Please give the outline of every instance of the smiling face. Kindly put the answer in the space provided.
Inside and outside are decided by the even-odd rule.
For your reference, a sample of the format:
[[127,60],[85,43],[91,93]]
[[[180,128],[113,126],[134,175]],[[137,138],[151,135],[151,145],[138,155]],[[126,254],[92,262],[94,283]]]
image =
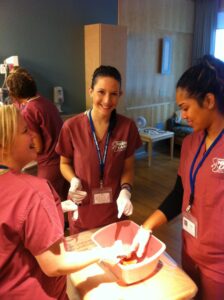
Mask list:
[[37,155],[33,145],[32,138],[31,134],[28,128],[26,123],[21,115],[19,115],[18,118],[18,124],[17,133],[12,146],[12,150],[9,157],[13,168],[17,170],[21,170],[26,164],[36,159]]
[[93,109],[94,113],[100,116],[108,118],[110,117],[111,113],[117,106],[121,93],[120,88],[120,84],[117,80],[112,77],[108,77],[100,76],[96,79],[96,81],[94,85],[90,90],[90,96],[92,97],[93,103]]
[[214,107],[214,101],[213,96],[208,94],[208,95],[205,99],[202,106],[200,106],[196,99],[189,96],[187,91],[186,90],[181,88],[177,88],[176,95],[176,102],[179,107],[181,111],[181,114],[183,119],[187,120],[188,124],[196,131],[208,129],[211,124],[212,120],[212,111]]

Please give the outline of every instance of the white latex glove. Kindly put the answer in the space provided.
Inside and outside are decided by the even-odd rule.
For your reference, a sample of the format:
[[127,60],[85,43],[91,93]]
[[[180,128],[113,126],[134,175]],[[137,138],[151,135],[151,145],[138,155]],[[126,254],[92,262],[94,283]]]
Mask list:
[[122,214],[125,214],[127,216],[131,215],[133,212],[133,206],[130,200],[131,198],[131,193],[126,189],[122,189],[119,194],[119,195],[117,199],[118,217],[119,218],[121,218]]
[[87,192],[83,191],[81,191],[82,187],[80,179],[76,177],[74,177],[71,179],[69,191],[69,196],[71,197],[72,201],[74,201],[77,205],[81,204],[82,200],[87,196]]
[[149,240],[152,233],[152,231],[144,228],[141,226],[138,230],[134,238],[131,246],[130,249],[131,252],[136,251],[136,253],[137,257],[141,258],[145,250],[145,248]]
[[70,182],[70,187],[69,191],[74,192],[77,190],[81,190],[82,189],[82,185],[80,179],[76,177],[73,177]]
[[125,248],[124,248],[121,240],[118,240],[114,242],[114,244],[110,247],[100,248],[99,251],[101,251],[101,256],[100,263],[101,261],[109,263],[110,265],[114,265],[118,263],[119,262],[121,258],[119,257],[126,255],[126,253]]
[[71,200],[64,200],[66,201],[62,201],[61,204],[62,209],[64,213],[66,212],[73,211],[77,210],[77,205]]

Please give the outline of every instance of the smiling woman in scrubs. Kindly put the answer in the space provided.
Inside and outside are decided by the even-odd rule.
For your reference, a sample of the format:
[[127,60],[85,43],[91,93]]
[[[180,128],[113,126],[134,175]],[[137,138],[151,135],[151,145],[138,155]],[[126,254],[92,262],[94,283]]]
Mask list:
[[111,66],[101,66],[95,70],[92,79],[92,83],[89,92],[93,102],[92,109],[84,113],[82,113],[66,121],[62,128],[56,150],[61,156],[61,171],[64,176],[70,183],[70,196],[75,203],[79,204],[78,209],[78,214],[75,213],[75,217],[69,218],[70,224],[70,233],[74,233],[101,226],[121,220],[132,214],[133,207],[131,201],[131,192],[134,174],[134,153],[137,148],[141,146],[141,140],[136,126],[133,120],[116,113],[116,108],[122,93],[121,88],[121,76],[118,70]]

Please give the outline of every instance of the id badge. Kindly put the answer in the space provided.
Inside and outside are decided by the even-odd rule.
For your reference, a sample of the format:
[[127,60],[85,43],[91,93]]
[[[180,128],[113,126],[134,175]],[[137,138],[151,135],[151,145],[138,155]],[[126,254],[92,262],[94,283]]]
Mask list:
[[189,234],[194,237],[197,238],[198,232],[198,223],[196,218],[189,212],[183,212],[182,215],[182,226],[183,230],[185,230]]
[[93,202],[93,204],[100,204],[111,203],[112,201],[112,188],[108,187],[104,187],[100,188],[97,188],[92,190]]

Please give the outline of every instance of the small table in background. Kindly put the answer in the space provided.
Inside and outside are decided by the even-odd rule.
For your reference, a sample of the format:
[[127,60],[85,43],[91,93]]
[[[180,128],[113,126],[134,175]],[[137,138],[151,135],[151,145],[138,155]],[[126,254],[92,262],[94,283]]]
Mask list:
[[165,140],[166,139],[170,139],[170,152],[171,160],[173,159],[174,141],[174,132],[170,131],[161,130],[153,127],[146,127],[144,128],[140,128],[139,131],[140,136],[142,141],[147,143],[148,145],[148,166],[151,166],[152,154],[152,144],[157,141]]

